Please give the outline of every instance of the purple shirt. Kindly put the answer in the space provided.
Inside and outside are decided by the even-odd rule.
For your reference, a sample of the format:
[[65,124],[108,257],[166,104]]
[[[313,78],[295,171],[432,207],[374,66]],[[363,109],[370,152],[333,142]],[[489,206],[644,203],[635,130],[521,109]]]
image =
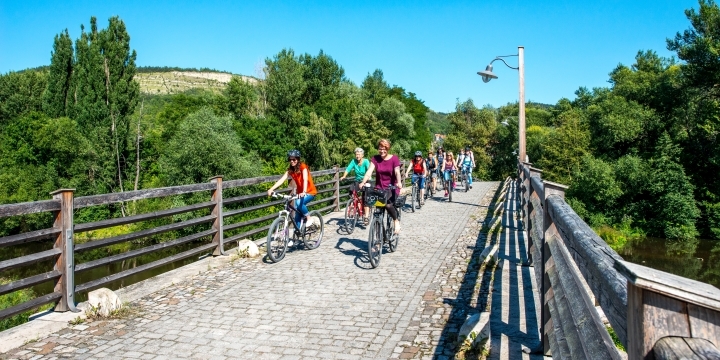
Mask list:
[[[389,160],[385,160],[379,155],[374,155],[371,160],[372,164],[374,164],[376,173],[376,179],[375,188],[386,190],[389,185],[397,185],[398,181],[394,169],[400,167],[400,162],[398,157],[393,154]],[[395,194],[399,195],[401,189],[397,188]]]

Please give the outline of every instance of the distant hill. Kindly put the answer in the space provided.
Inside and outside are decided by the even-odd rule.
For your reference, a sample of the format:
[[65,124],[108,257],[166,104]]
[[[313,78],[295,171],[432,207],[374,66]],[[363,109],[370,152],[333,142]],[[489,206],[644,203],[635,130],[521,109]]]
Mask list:
[[450,123],[447,119],[448,114],[440,112],[437,112],[430,110],[427,115],[427,121],[426,123],[431,134],[447,134],[450,129]]
[[[139,83],[141,92],[151,94],[172,94],[184,92],[193,89],[204,89],[219,92],[223,90],[234,74],[206,68],[200,69],[192,69],[169,67],[143,67],[138,69],[135,78]],[[240,77],[244,80],[253,83],[259,82],[257,78],[241,75],[235,75]]]

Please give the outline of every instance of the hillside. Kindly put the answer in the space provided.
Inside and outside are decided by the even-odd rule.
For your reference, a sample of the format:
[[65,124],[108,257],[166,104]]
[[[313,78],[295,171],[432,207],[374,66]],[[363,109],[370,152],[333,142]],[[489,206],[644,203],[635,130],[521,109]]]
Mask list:
[[[233,76],[233,74],[221,72],[199,71],[169,71],[167,72],[140,72],[135,75],[135,79],[139,82],[140,86],[141,92],[151,94],[171,94],[180,93],[192,89],[200,88],[210,90],[218,93],[222,91]],[[257,78],[241,75],[236,75],[251,83],[258,83]]]

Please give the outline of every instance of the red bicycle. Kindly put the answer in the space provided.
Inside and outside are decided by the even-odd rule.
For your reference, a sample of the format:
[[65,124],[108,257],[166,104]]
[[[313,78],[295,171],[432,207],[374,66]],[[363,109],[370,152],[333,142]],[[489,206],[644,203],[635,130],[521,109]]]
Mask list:
[[[356,189],[352,189],[350,197],[346,205],[345,214],[345,218],[344,227],[347,234],[351,234],[353,232],[357,222],[359,218],[366,216],[364,212],[364,201]],[[369,184],[366,184],[366,187],[369,187]]]

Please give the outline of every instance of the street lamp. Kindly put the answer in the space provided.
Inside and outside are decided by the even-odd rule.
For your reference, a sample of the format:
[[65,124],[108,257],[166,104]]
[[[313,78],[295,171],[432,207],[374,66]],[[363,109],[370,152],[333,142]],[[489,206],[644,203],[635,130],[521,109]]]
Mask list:
[[[492,72],[493,68],[492,63],[498,60],[502,61],[506,66],[519,71],[519,159],[521,162],[528,161],[526,157],[525,110],[524,72],[524,46],[518,46],[518,54],[514,55],[498,56],[494,59],[491,62],[484,71],[478,71],[477,74],[480,75],[485,83],[497,78],[499,77]],[[518,67],[511,67],[503,58],[518,56]]]

